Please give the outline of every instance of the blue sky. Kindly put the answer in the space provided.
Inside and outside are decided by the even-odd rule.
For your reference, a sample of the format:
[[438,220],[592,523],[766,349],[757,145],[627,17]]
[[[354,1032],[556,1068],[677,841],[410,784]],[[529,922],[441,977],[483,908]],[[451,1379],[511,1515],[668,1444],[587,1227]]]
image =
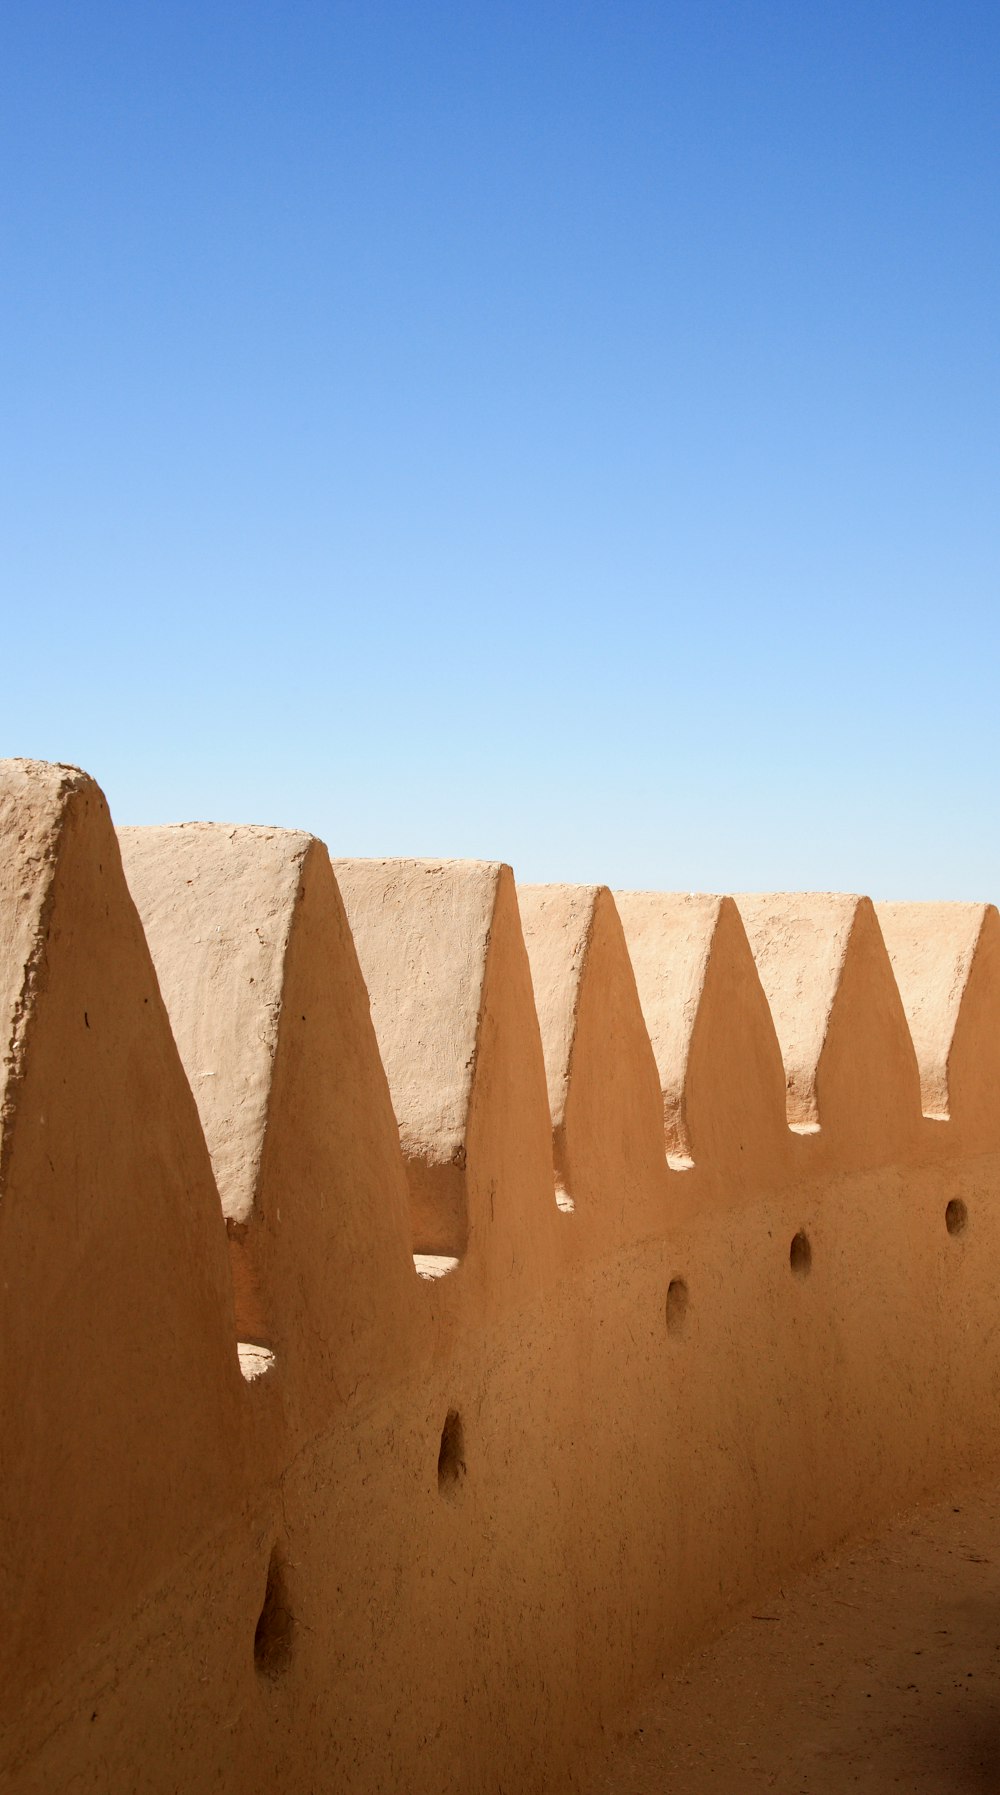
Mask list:
[[0,30],[2,461],[3,752],[74,761],[94,772],[123,823],[203,817],[311,827],[338,853],[472,855],[511,860],[519,876],[686,889],[841,888],[887,896],[1000,898],[997,814],[1000,398],[1000,13],[994,3],[789,3],[421,4],[37,1],[7,10]]

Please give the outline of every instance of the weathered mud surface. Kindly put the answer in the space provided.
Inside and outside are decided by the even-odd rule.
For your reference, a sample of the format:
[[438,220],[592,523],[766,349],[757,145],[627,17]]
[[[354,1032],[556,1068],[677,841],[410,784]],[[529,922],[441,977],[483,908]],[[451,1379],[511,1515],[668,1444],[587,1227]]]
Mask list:
[[903,1789],[914,1795],[985,1795],[1000,1788],[1000,1485],[957,1493],[954,1500],[906,1515],[877,1539],[833,1556],[742,1619],[729,1633],[692,1659],[634,1714],[595,1775],[587,1795],[703,1795],[763,1789],[777,1795],[884,1795]]

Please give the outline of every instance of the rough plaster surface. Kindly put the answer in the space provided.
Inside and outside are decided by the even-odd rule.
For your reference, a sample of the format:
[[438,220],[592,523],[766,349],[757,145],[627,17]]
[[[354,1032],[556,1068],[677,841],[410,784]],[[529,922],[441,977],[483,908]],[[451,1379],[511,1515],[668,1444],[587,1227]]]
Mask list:
[[27,761],[8,761],[0,764],[0,828],[4,845],[4,860],[0,872],[0,1018],[2,1057],[0,1064],[0,1168],[6,1165],[18,1090],[25,1074],[27,1042],[39,992],[52,891],[52,878],[68,804],[75,794],[87,791],[87,776],[74,768]]
[[288,938],[310,836],[270,829],[193,823],[161,828],[129,828],[118,831],[123,866],[149,942],[178,1045],[198,1105],[225,1215],[239,1225],[253,1214],[275,1054]]
[[992,1795],[998,1783],[995,1688],[1000,1650],[995,1622],[1000,1590],[1000,1493],[993,1482],[982,1489],[955,1489],[954,1500],[900,1516],[878,1539],[853,1545],[773,1594],[718,1640],[693,1656],[634,1712],[611,1750],[595,1766],[588,1795],[717,1795],[718,1790],[773,1791],[775,1795],[884,1795],[900,1789],[911,1795]]
[[5,1081],[0,1196],[0,1412],[2,1423],[0,1606],[4,1615],[0,1656],[6,1698],[15,1704],[84,1643],[119,1622],[139,1593],[178,1568],[193,1519],[202,1523],[233,1505],[244,1477],[231,1297],[218,1199],[198,1119],[162,1004],[146,942],[127,889],[105,801],[92,780],[70,770],[0,762],[0,936],[7,956],[2,977]]
[[732,899],[698,895],[619,892],[616,897],[645,1020],[656,1059],[662,1099],[665,1143],[670,1163],[678,1169],[696,1168],[723,1176],[728,1189],[783,1166],[790,1149],[785,1118],[785,1080],[778,1038],[738,909]]
[[691,1160],[691,1144],[684,1109],[689,1056],[723,901],[708,895],[675,896],[648,892],[616,893],[646,1021],[657,1062],[663,1106],[665,1140],[668,1153],[682,1165]]
[[473,1259],[481,1291],[485,1248],[510,1259],[512,1293],[521,1277],[536,1278],[553,1206],[544,1061],[511,869],[500,864],[384,860],[334,862],[372,1006],[372,1017],[394,1104],[409,1181],[415,1255]]
[[659,1115],[657,1072],[613,895],[604,887],[520,886],[518,895],[544,1051],[553,1135],[553,1157],[558,1206],[575,1217],[575,1236],[587,1241],[588,1250],[604,1249],[662,1226],[667,1204],[667,1180]]
[[578,1020],[580,989],[594,927],[596,903],[603,888],[592,886],[518,886],[518,900],[543,1045],[550,1116],[555,1131],[563,1127],[570,1079],[570,1068]]
[[[269,1359],[243,1352],[248,1382],[273,1372],[287,1418],[329,1417],[333,1393],[355,1392],[394,1364],[405,1347],[405,1287],[412,1278],[406,1191],[390,1097],[369,1014],[369,1002],[339,892],[324,845],[300,832],[203,824],[121,831],[124,867],[143,921],[180,1052],[196,1095],[226,1215],[240,1341],[268,1349]],[[396,1308],[401,1334],[384,1327],[386,1308]]]
[[826,1130],[835,1163],[870,1163],[906,1155],[915,1142],[919,1104],[919,1075],[913,1043],[874,907],[869,899],[829,894],[740,895],[737,900],[771,1010],[785,1066],[788,1124],[797,1131]]
[[948,1061],[961,1006],[986,914],[986,905],[881,903],[875,906],[902,1000],[918,1060],[924,1113],[939,1119],[949,1118]]
[[334,862],[368,987],[376,1029],[392,1095],[404,1151],[409,1158],[445,1165],[462,1159],[476,1061],[482,985],[501,868],[498,864],[387,860]]
[[[758,899],[746,937],[733,904],[553,888],[522,893],[526,942],[510,869],[401,861],[342,865],[343,905],[322,843],[276,831],[193,828],[125,834],[125,853],[152,959],[101,794],[85,774],[13,762],[0,771],[0,991],[6,1061],[0,1187],[0,1436],[3,1608],[0,1785],[18,1795],[337,1790],[339,1795],[533,1795],[581,1787],[596,1748],[662,1674],[834,1544],[998,1461],[1000,1120],[991,1070],[998,989],[986,916],[951,1030],[948,1122],[926,1120],[907,1019],[872,907],[855,899]],[[786,1076],[819,1118],[820,1132],[792,1132],[783,1115]],[[678,1170],[665,1157],[665,1091],[694,1164]],[[238,1375],[238,1339],[269,1362],[251,1382]],[[412,1252],[444,1274],[415,1277]],[[556,1204],[559,1166],[575,1207]]]
[[880,903],[876,908],[910,1029],[919,1066],[924,1114],[939,1120],[952,1120],[968,1145],[989,1140],[1000,1072],[1000,918],[994,905]]

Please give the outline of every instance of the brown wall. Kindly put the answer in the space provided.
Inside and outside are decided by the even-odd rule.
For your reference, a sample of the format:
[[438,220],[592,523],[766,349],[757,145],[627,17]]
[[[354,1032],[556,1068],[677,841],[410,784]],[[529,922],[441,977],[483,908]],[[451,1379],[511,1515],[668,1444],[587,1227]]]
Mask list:
[[336,862],[308,835],[196,825],[114,835],[99,789],[75,769],[0,763],[0,1444],[3,1632],[0,1782],[18,1795],[120,1791],[526,1792],[570,1788],[585,1751],[663,1667],[817,1552],[963,1473],[997,1463],[1000,1118],[993,1080],[1000,1013],[997,916],[990,906],[893,906],[883,917],[859,898],[696,899],[562,887],[516,890],[509,869],[492,863]]

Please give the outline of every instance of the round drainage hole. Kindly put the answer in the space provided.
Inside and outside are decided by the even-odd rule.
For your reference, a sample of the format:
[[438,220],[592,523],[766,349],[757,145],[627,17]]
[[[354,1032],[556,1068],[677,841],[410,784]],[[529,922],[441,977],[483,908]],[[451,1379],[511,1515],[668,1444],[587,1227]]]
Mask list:
[[945,1212],[945,1222],[948,1233],[953,1236],[959,1235],[965,1231],[968,1223],[968,1209],[963,1199],[953,1198],[947,1204]]
[[792,1240],[789,1252],[789,1262],[792,1273],[799,1278],[804,1278],[808,1276],[811,1269],[812,1259],[812,1250],[808,1235],[803,1231],[799,1231]]
[[254,1663],[258,1673],[272,1679],[279,1677],[287,1668],[291,1660],[294,1629],[294,1621],[288,1596],[286,1566],[276,1545],[270,1555],[264,1600],[256,1626],[254,1638]]
[[464,1431],[461,1418],[457,1410],[450,1410],[446,1417],[441,1436],[437,1472],[439,1492],[453,1495],[466,1471],[464,1452]]
[[666,1299],[666,1325],[668,1333],[674,1336],[679,1336],[685,1331],[689,1302],[689,1294],[686,1282],[680,1278],[674,1278],[669,1282]]

